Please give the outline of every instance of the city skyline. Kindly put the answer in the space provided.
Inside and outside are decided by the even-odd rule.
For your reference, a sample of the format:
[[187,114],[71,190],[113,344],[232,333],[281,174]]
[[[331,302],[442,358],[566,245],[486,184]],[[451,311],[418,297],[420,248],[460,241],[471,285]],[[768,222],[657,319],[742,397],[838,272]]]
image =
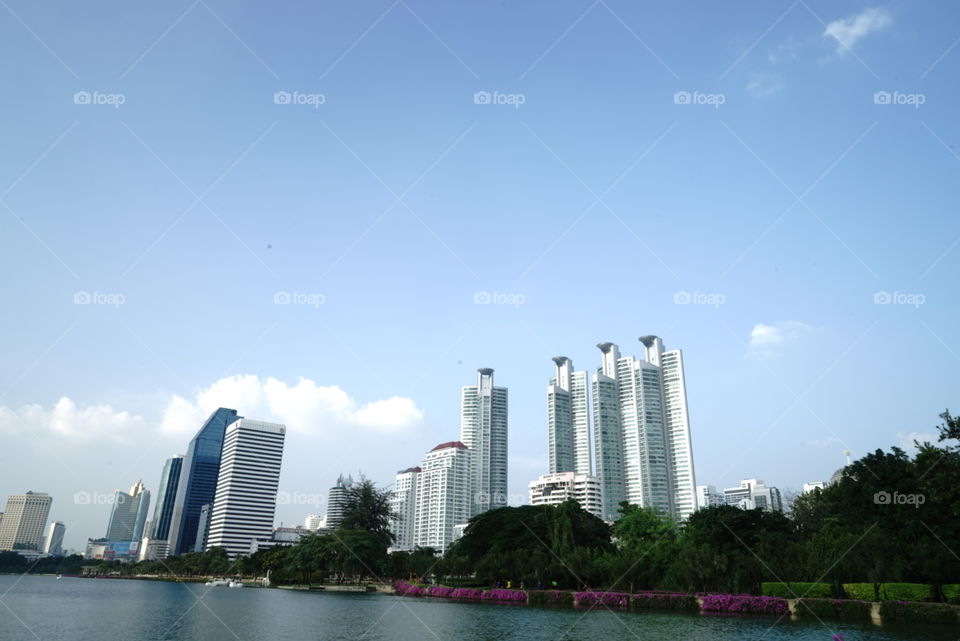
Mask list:
[[[938,413],[951,406],[960,341],[954,285],[960,268],[960,222],[954,212],[958,169],[956,7],[949,3],[834,2],[709,4],[686,11],[667,3],[481,3],[456,7],[427,2],[262,7],[211,3],[52,10],[18,0],[0,27],[0,46],[16,64],[0,70],[8,130],[0,166],[0,236],[4,242],[0,363],[1,490],[10,495],[33,489],[54,496],[50,517],[66,524],[65,547],[77,549],[108,522],[113,491],[138,478],[158,493],[164,461],[179,453],[210,413],[223,406],[289,427],[276,519],[290,525],[324,509],[326,489],[338,473],[364,473],[381,485],[457,430],[457,388],[481,366],[496,367],[498,384],[510,388],[509,496],[523,502],[530,481],[547,470],[543,391],[549,359],[561,353],[592,374],[598,341],[634,346],[639,333],[654,333],[683,348],[698,479],[729,488],[749,474],[787,490],[830,475],[844,458],[933,436]],[[912,368],[892,366],[891,355],[909,352]]]

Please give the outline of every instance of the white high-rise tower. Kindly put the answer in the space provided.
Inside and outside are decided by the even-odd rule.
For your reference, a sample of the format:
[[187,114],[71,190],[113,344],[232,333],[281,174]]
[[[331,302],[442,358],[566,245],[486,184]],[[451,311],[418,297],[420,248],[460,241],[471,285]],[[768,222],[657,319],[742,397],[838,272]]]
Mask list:
[[508,431],[507,388],[493,386],[493,368],[480,368],[478,372],[477,386],[463,386],[461,395],[460,441],[470,449],[471,481],[471,505],[470,516],[495,508],[507,506],[507,435]]
[[243,554],[249,554],[254,540],[271,539],[286,428],[282,425],[240,418],[226,428],[216,492],[211,514],[206,549],[223,546],[231,559]]
[[588,475],[592,473],[590,442],[590,425],[587,374],[582,371],[574,371],[572,360],[563,356],[552,358],[556,366],[556,375],[550,382],[547,389],[548,403],[549,473],[572,472]]

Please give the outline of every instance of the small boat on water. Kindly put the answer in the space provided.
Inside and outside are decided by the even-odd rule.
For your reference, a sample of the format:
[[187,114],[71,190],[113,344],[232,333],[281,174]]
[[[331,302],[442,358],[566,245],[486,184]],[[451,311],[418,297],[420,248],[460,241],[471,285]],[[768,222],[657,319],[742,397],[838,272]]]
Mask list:
[[240,588],[245,587],[241,581],[230,579],[214,579],[216,580],[209,581],[205,583],[205,586],[218,587]]
[[56,577],[57,580],[61,580],[62,579],[62,575],[60,574],[59,573]]

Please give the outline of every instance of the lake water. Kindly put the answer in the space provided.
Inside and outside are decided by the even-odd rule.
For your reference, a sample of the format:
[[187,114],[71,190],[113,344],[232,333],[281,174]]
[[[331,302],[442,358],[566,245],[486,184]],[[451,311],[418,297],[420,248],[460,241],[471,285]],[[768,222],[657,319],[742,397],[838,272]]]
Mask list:
[[960,629],[947,625],[874,626],[826,621],[830,630],[817,623],[783,621],[771,629],[775,619],[646,613],[590,612],[452,602],[434,599],[402,598],[379,594],[308,593],[273,589],[209,587],[193,584],[124,580],[0,576],[0,641],[158,641],[162,640],[217,641],[357,641],[362,639],[373,641],[636,641],[693,640],[754,641],[758,639],[801,641],[830,641],[833,633],[842,632],[846,641],[874,640],[879,641],[956,641]]

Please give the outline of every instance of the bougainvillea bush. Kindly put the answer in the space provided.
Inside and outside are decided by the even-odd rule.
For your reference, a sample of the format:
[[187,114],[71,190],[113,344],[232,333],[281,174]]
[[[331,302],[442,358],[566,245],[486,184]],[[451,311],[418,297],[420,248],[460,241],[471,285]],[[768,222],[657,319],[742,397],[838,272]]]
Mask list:
[[396,594],[402,596],[426,596],[427,593],[425,589],[419,586],[413,585],[403,581],[395,581],[392,585]]
[[576,605],[581,606],[603,606],[613,608],[626,608],[629,603],[630,595],[626,593],[614,592],[606,592],[587,591],[575,593],[574,597]]
[[449,596],[452,598],[470,600],[479,600],[483,598],[483,591],[478,589],[470,588],[455,588]]
[[712,594],[702,597],[702,607],[703,611],[737,613],[781,615],[789,613],[789,606],[785,599],[774,597],[739,595]]
[[447,598],[451,597],[454,591],[454,588],[447,587],[443,586],[432,586],[426,589],[426,596]]
[[561,606],[569,607],[573,605],[573,595],[571,592],[558,590],[543,590],[539,591],[530,591],[528,594],[528,600],[529,604],[534,605]]
[[483,592],[482,599],[496,601],[525,602],[527,599],[527,593],[522,590],[517,590],[497,588],[489,590]]
[[634,609],[657,609],[674,610],[699,611],[700,607],[698,600],[693,594],[651,591],[631,595],[630,602],[630,607]]

